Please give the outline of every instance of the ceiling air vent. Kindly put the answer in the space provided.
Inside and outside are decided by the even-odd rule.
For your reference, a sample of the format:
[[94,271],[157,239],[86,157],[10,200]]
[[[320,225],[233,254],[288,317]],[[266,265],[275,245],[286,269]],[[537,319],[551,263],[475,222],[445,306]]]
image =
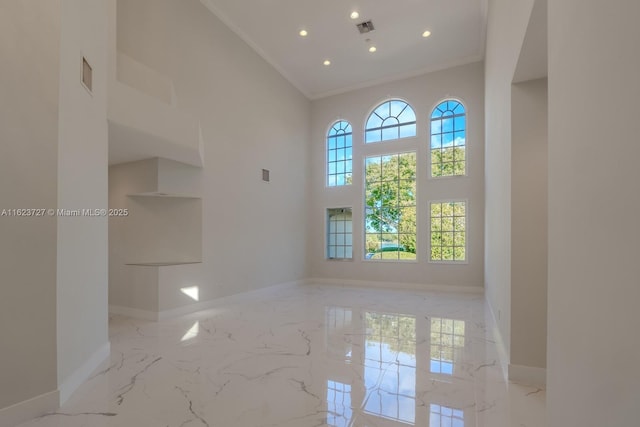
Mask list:
[[358,29],[361,35],[362,34],[368,33],[375,30],[374,26],[371,20],[360,23],[361,24],[356,24]]

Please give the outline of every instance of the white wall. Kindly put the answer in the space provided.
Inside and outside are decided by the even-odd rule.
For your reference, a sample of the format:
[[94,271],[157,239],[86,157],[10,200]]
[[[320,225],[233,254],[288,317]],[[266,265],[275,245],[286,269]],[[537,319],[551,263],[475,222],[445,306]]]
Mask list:
[[[547,79],[539,79],[513,85],[512,89],[511,204],[511,345],[510,364],[516,369],[510,369],[511,377],[515,379],[523,368],[546,368],[547,312],[547,142]],[[540,370],[540,381],[544,382],[544,371]]]
[[640,156],[638,108],[640,96],[640,57],[638,53],[640,3],[636,1],[564,0],[549,3],[549,266],[548,417],[550,426],[600,426],[619,427],[637,425],[640,418],[640,400],[638,396],[640,348],[638,306],[640,299],[640,263],[638,259],[640,204],[638,160]]
[[[106,207],[107,185],[106,94],[106,13],[102,0],[83,1],[68,0],[63,2],[3,2],[0,7],[1,55],[3,62],[1,107],[2,156],[2,208],[63,208],[74,209]],[[19,417],[32,416],[55,409],[59,399],[64,400],[108,353],[106,296],[107,286],[107,218],[57,218],[49,215],[44,218],[1,218],[4,246],[0,258],[3,274],[1,321],[3,349],[0,407],[19,404],[0,413],[0,423],[13,424]],[[80,82],[83,53],[94,68],[93,95],[89,94]]]
[[[107,57],[106,0],[66,0],[62,3],[61,26],[58,170],[58,207],[66,209],[94,209],[107,207],[107,168],[108,156],[106,115],[107,99]],[[57,291],[58,382],[62,401],[66,400],[99,363],[109,356],[107,313],[108,262],[108,217],[58,217]],[[93,68],[93,88],[90,94],[81,83],[80,74],[83,54]]]
[[[311,165],[309,171],[312,177],[308,213],[310,220],[309,257],[310,275],[315,278],[416,284],[421,285],[448,285],[481,287],[483,274],[483,236],[484,206],[483,195],[484,149],[483,68],[480,62],[313,101],[312,112]],[[416,112],[418,123],[417,137],[391,142],[366,145],[368,153],[389,153],[417,150],[418,166],[417,220],[418,224],[418,262],[380,262],[364,260],[363,216],[363,132],[366,119],[373,108],[389,98],[400,98],[410,103]],[[428,179],[427,163],[429,156],[429,118],[432,110],[440,101],[450,97],[457,98],[463,101],[467,110],[467,137],[468,177]],[[453,198],[468,199],[468,263],[460,265],[429,263],[427,251],[429,216],[427,206],[428,200],[439,200]],[[326,136],[330,125],[342,118],[352,123],[353,133],[354,178],[351,186],[326,188]],[[352,207],[354,215],[354,260],[345,262],[325,259],[325,209],[334,207]]]
[[[57,208],[58,92],[60,33],[60,1],[25,0],[0,2],[0,144],[0,209],[37,208]],[[56,400],[56,219],[52,216],[30,218],[0,216],[0,269],[2,275],[0,289],[0,425],[11,425],[18,420],[13,412],[1,409],[49,393],[52,397],[34,412],[41,412],[55,409]]]
[[[118,1],[118,50],[171,79],[175,87],[176,107],[201,122],[204,146],[203,193],[203,263],[201,268],[162,270],[162,295],[160,306],[166,310],[194,303],[179,290],[186,286],[198,286],[201,301],[306,277],[305,258],[308,148],[310,102],[223,24],[197,0],[142,0],[138,1]],[[271,183],[261,182],[261,168],[271,169]]]
[[511,291],[510,287],[511,269],[511,85],[533,6],[534,0],[490,0],[489,5],[485,66],[485,112],[486,116],[485,191],[486,220],[485,225],[485,289],[486,297],[495,315],[498,327],[497,333],[508,355],[510,350],[511,320]]

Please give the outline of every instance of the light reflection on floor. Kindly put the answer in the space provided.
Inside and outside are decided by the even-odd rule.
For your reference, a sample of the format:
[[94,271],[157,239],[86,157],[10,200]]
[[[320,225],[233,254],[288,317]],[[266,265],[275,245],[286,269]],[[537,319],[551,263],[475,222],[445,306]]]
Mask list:
[[544,426],[544,390],[505,383],[481,295],[379,290],[312,285],[300,287],[281,287],[224,299],[216,309],[157,323],[115,316],[111,320],[112,359],[78,391],[60,411],[26,423],[22,427],[131,426],[227,426],[240,427],[271,426],[395,427],[416,425],[421,427]]

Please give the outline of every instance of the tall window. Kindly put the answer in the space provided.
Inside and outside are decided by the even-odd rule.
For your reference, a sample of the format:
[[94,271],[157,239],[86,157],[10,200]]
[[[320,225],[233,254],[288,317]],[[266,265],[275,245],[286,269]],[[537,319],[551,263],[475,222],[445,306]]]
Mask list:
[[447,100],[439,104],[433,111],[431,117],[431,176],[436,177],[466,175],[466,115],[464,106],[458,101],[454,100]]
[[352,259],[352,208],[338,208],[336,209],[327,209],[327,259]]
[[350,185],[352,182],[352,127],[347,121],[337,121],[330,129],[327,136],[327,186],[335,186]]
[[365,166],[365,259],[410,260],[416,260],[416,152],[367,157]]
[[466,203],[463,201],[450,201],[448,202],[431,202],[430,207],[431,225],[430,229],[431,233],[431,246],[430,261],[453,261],[462,262],[466,260]]
[[381,104],[372,112],[367,121],[365,135],[365,143],[369,143],[378,142],[416,136],[416,116],[414,111],[410,105],[403,101],[399,100],[390,100]]

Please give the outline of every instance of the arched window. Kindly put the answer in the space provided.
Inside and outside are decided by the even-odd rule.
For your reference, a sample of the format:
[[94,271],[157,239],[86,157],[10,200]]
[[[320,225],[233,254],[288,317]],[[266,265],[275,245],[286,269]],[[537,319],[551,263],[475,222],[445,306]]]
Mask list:
[[327,134],[327,186],[335,186],[350,185],[352,182],[352,127],[349,122],[340,120],[334,123]]
[[431,176],[436,177],[466,175],[466,114],[465,109],[462,103],[456,100],[445,100],[435,107],[431,115],[431,142],[430,146],[431,158]]
[[365,143],[369,143],[378,142],[416,136],[416,116],[412,107],[407,103],[401,100],[388,100],[376,107],[367,120],[365,132]]

